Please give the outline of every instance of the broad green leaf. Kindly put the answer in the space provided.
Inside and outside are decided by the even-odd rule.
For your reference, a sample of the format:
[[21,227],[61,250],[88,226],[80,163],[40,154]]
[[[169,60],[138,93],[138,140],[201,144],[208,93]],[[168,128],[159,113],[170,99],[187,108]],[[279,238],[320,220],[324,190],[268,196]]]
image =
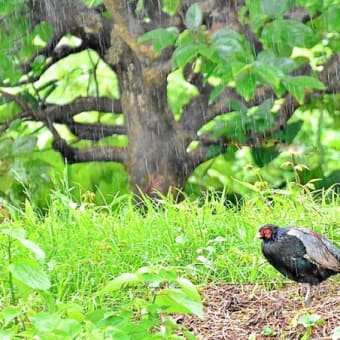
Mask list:
[[164,28],[155,29],[144,34],[138,38],[138,42],[141,43],[146,42],[144,41],[152,40],[153,46],[155,53],[158,53],[163,49],[174,44],[179,34],[178,28],[174,27],[168,27],[170,28],[162,29]]
[[293,47],[297,46],[300,47],[305,47],[309,48],[316,44],[318,40],[318,36],[311,28],[307,26],[302,23],[292,20],[283,20],[279,19],[265,26],[262,32],[261,39],[265,46],[273,49],[278,55],[285,56],[290,56]]
[[[8,307],[4,307],[2,311],[1,310],[0,315],[4,320],[4,325],[5,327],[17,317],[21,314],[21,307],[19,306],[6,306]],[[2,337],[1,338],[2,340]]]
[[305,89],[317,89],[324,90],[325,88],[324,84],[316,78],[308,76],[296,76],[294,77],[290,76],[286,76],[283,81],[283,83],[286,88],[290,93],[294,95],[298,102],[301,104],[304,102]]
[[17,335],[15,330],[6,330],[0,329],[0,336],[1,340],[13,340],[15,337]]
[[13,276],[18,280],[28,286],[34,289],[41,290],[48,290],[51,285],[48,277],[41,267],[36,266],[26,263],[18,262],[14,262],[9,265],[9,269]]
[[183,69],[177,69],[169,74],[167,79],[168,81],[167,87],[168,95],[168,102],[170,106],[172,111],[177,119],[180,115],[184,106],[189,103],[191,99],[200,94],[197,88],[185,79],[183,73]]
[[234,181],[240,184],[248,189],[249,189],[255,192],[260,192],[260,189],[256,186],[250,183],[236,179],[237,178],[233,178]]
[[284,80],[285,82],[286,83],[291,84],[296,86],[300,86],[306,88],[323,90],[326,88],[324,84],[319,80],[316,78],[309,76],[294,76],[296,77],[290,76],[286,76]]
[[46,63],[46,59],[45,56],[39,55],[33,60],[33,62],[31,64],[32,72],[33,70],[34,75],[38,75],[41,74]]
[[21,228],[0,228],[0,233],[7,235],[13,238],[18,240],[22,240],[25,239],[26,235],[26,233],[25,229]]
[[264,100],[258,107],[256,111],[256,115],[258,116],[265,117],[271,110],[273,106],[274,102],[273,98],[269,98],[269,99]]
[[331,339],[334,340],[339,340],[340,338],[340,326],[338,326],[334,328],[331,333]]
[[223,91],[225,88],[225,86],[223,85],[219,85],[215,87],[211,92],[209,98],[209,105],[213,103]]
[[172,57],[173,61],[173,69],[179,68],[184,66],[195,58],[198,54],[200,48],[199,45],[195,44],[186,44],[177,48],[174,52]]
[[141,283],[142,283],[142,281],[139,276],[133,273],[125,273],[115,278],[103,287],[100,291],[95,294],[97,295],[101,295],[111,293],[111,292],[119,290],[127,286],[135,286]]
[[194,300],[201,302],[201,297],[197,290],[196,286],[191,282],[187,279],[181,277],[177,279],[177,281],[184,293]]
[[22,119],[17,119],[13,121],[12,121],[9,127],[9,129],[14,130],[18,129],[21,125],[22,125],[23,121]]
[[245,129],[244,127],[246,122],[248,119],[247,117],[243,117],[239,112],[231,112],[217,122],[213,129],[212,133],[217,139],[224,136],[230,139],[234,142],[239,143],[245,143],[247,140]]
[[340,15],[340,3],[336,5],[328,7],[325,12],[322,16],[322,20],[326,21],[326,26],[329,32],[335,32],[339,33],[340,31],[340,19],[339,21]]
[[308,314],[308,313],[301,316],[298,321],[298,324],[302,324],[305,327],[311,327],[319,325],[324,323],[324,321],[319,314]]
[[21,244],[31,251],[36,257],[39,260],[44,260],[45,258],[45,253],[40,247],[40,246],[33,242],[27,239],[23,239],[19,241],[21,242]]
[[271,16],[278,16],[280,15],[293,6],[295,2],[294,0],[282,0],[278,1],[266,0],[260,0],[260,7],[263,13],[268,15]]
[[276,147],[274,146],[268,148],[264,147],[258,148],[252,148],[251,151],[252,156],[254,161],[257,166],[262,167],[266,165],[272,161],[280,155],[280,153]]
[[58,323],[60,320],[60,316],[56,313],[44,312],[40,312],[34,316],[30,317],[30,320],[38,332],[42,332],[42,333],[54,331],[57,327]]
[[220,56],[221,58],[228,59],[232,55],[239,53],[244,52],[244,48],[242,44],[243,40],[242,36],[238,33],[230,29],[221,29],[217,31],[212,35],[212,43],[211,47],[212,51],[216,51]]
[[22,74],[22,72],[18,69],[17,69],[13,60],[13,55],[12,57],[2,53],[0,60],[0,82],[7,80],[11,83],[9,84],[15,84],[20,78]]
[[312,16],[317,13],[317,12],[322,10],[324,5],[324,1],[316,0],[296,0],[296,4],[297,6],[305,8],[309,10]]
[[279,87],[281,80],[284,76],[284,74],[280,69],[270,65],[262,63],[263,62],[257,61],[254,64],[255,70],[261,80],[266,83],[272,85],[275,89]]
[[80,322],[74,319],[68,318],[66,319],[62,319],[58,322],[57,327],[58,334],[63,335],[71,339],[75,339],[79,334],[81,330],[81,326]]
[[289,144],[292,143],[297,134],[300,130],[303,124],[303,122],[302,120],[298,120],[298,121],[290,123],[286,126],[285,125],[284,129],[276,134],[275,137],[280,140],[281,143],[285,143]]
[[293,70],[297,68],[297,66],[294,60],[290,58],[284,57],[280,57],[275,54],[273,50],[269,49],[262,51],[257,55],[257,60],[255,61],[256,67],[258,62],[260,67],[264,67],[264,65],[267,65],[273,68],[275,68],[285,74],[292,72]]
[[42,22],[35,26],[32,35],[33,39],[34,38],[32,42],[33,44],[40,47],[44,47],[52,37],[53,35],[53,29],[51,25],[46,22]]
[[221,155],[222,152],[221,147],[221,146],[217,144],[215,145],[211,145],[208,149],[207,153],[206,154],[206,158],[209,159],[210,159],[219,155]]
[[36,145],[37,141],[37,137],[36,137],[32,135],[26,135],[21,137],[20,137],[15,140],[12,146],[12,155],[14,156],[27,155],[27,157],[32,150],[33,150]]
[[236,78],[236,88],[237,92],[247,100],[249,100],[253,98],[255,92],[256,86],[256,76],[254,72],[250,69],[247,69],[239,74]]
[[163,7],[162,8],[163,11],[171,16],[177,13],[178,10],[180,5],[181,0],[162,0]]
[[165,312],[172,313],[185,313],[194,314],[202,318],[204,316],[202,303],[197,301],[193,299],[181,290],[179,289],[163,289],[156,297],[156,304],[162,306]]
[[243,115],[247,113],[248,109],[248,108],[245,104],[240,101],[236,99],[231,99],[230,101],[229,99],[229,104],[232,110],[239,112]]
[[200,26],[202,22],[202,18],[203,20],[201,9],[199,3],[195,3],[191,5],[187,11],[185,17],[185,24],[188,29],[193,31],[197,30]]

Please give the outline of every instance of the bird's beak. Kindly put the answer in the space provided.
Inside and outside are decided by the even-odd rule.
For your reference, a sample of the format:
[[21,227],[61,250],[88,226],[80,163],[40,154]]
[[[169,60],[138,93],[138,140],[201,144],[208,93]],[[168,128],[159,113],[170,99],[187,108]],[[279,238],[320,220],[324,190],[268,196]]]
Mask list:
[[261,234],[259,233],[257,233],[254,239],[262,239],[263,238]]

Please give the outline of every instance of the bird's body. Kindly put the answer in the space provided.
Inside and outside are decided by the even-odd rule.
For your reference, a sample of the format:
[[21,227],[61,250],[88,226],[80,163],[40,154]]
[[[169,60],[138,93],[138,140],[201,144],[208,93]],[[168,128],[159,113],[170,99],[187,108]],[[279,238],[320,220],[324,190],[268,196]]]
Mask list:
[[340,250],[333,245],[329,240],[315,232],[304,228],[292,227],[280,228],[280,227],[268,224],[261,227],[259,231],[259,238],[263,239],[262,246],[262,253],[271,265],[272,265],[282,274],[292,280],[303,283],[307,283],[311,286],[314,286],[325,280],[330,276],[340,273]]

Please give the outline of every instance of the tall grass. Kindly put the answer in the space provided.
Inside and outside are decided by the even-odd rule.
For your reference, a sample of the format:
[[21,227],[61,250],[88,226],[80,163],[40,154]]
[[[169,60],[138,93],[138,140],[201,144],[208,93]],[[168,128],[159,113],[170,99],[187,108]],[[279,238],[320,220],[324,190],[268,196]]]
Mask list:
[[[270,282],[276,286],[282,283],[282,276],[270,267],[260,253],[260,243],[255,236],[260,225],[267,223],[283,225],[297,225],[314,229],[326,235],[336,243],[340,244],[340,198],[332,191],[320,193],[317,197],[314,193],[303,194],[293,190],[289,192],[280,192],[257,196],[236,206],[230,206],[221,198],[210,197],[200,203],[186,199],[179,203],[175,203],[169,198],[163,197],[161,204],[157,205],[145,199],[146,209],[139,209],[130,197],[119,198],[109,206],[97,207],[88,202],[78,205],[73,202],[69,194],[57,192],[53,194],[53,203],[46,215],[33,210],[28,201],[22,210],[12,210],[12,220],[6,225],[24,227],[28,233],[27,238],[40,245],[47,255],[45,268],[52,282],[51,292],[55,295],[57,301],[79,304],[89,310],[111,303],[103,298],[93,297],[93,293],[97,291],[113,278],[125,272],[133,272],[144,266],[174,266],[197,284],[205,285],[211,282],[250,283]],[[5,238],[0,235],[0,264],[0,276],[6,278],[7,251]],[[0,288],[4,301],[10,301],[9,290],[6,280],[2,279]],[[27,255],[24,250],[18,248],[13,251],[13,258],[21,258]]]

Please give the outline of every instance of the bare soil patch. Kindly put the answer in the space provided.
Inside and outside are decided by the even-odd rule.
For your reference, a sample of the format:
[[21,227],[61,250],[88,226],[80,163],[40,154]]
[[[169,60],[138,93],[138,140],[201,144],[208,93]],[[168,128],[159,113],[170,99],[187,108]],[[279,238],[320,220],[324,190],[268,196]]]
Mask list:
[[[177,316],[176,322],[184,325],[201,340],[238,339],[248,339],[250,335],[257,336],[253,339],[300,339],[305,334],[306,330],[303,326],[298,324],[298,319],[306,313],[319,315],[324,321],[322,325],[313,326],[310,339],[331,339],[330,334],[335,327],[340,326],[340,281],[329,280],[320,285],[319,290],[315,295],[313,301],[308,307],[304,306],[303,299],[305,291],[305,285],[287,284],[283,289],[272,291],[257,285],[237,285],[225,284],[211,285],[200,291],[203,297],[205,316],[203,320],[195,316],[181,315]],[[270,336],[262,334],[265,328],[269,328],[275,333]]]

